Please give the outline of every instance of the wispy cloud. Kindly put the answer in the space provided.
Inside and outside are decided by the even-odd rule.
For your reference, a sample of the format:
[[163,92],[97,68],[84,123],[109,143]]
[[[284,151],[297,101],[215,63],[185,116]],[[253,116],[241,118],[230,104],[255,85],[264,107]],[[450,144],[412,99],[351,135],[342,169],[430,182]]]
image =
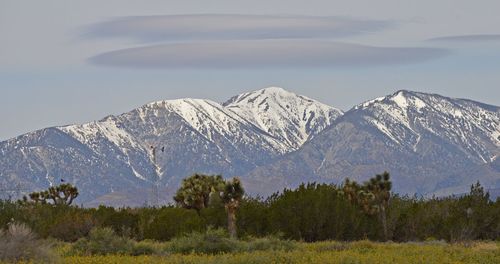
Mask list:
[[448,54],[447,50],[435,48],[404,47],[379,47],[318,40],[298,40],[277,39],[273,40],[252,40],[218,41],[175,43],[156,45],[112,51],[98,55],[89,59],[91,63],[108,66],[140,68],[225,68],[229,69],[236,68],[271,67],[311,67],[364,66],[415,63],[437,58]]
[[447,36],[439,37],[428,39],[428,41],[443,42],[483,42],[496,41],[500,41],[500,34],[479,34],[477,35],[461,35]]
[[89,37],[119,37],[132,38],[143,42],[156,41],[216,40],[262,39],[299,38],[335,38],[379,31],[398,25],[395,21],[381,20],[356,19],[344,17],[330,16],[270,15],[210,14],[194,14],[188,15],[139,16],[119,18],[92,25],[86,29],[84,36]]
[[175,15],[128,17],[119,18],[92,25],[86,32],[85,37],[113,38],[117,37],[134,39],[143,42],[146,46],[110,51],[88,59],[92,64],[119,67],[150,68],[219,68],[223,69],[269,67],[344,67],[416,63],[440,57],[448,54],[446,50],[434,48],[403,47],[379,47],[338,42],[339,38],[355,35],[377,32],[398,25],[395,21],[359,19],[333,16],[263,15],[216,14],[196,14],[192,15]]

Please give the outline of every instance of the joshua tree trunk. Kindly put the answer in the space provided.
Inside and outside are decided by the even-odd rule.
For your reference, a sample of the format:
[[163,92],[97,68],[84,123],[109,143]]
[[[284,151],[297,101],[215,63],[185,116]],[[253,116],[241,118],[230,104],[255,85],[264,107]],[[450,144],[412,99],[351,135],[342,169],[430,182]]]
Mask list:
[[385,206],[381,206],[380,215],[383,231],[383,237],[384,241],[387,241],[388,239],[388,234],[387,221],[386,210]]
[[221,197],[223,202],[224,202],[227,213],[228,231],[232,239],[237,239],[236,213],[237,209],[241,200],[242,200],[244,194],[244,190],[239,179],[234,177],[231,181],[226,182],[225,187],[224,185],[224,190]]
[[230,237],[230,238],[235,239],[237,238],[236,216],[236,206],[235,206],[231,204],[226,207],[227,211],[227,217],[228,230]]

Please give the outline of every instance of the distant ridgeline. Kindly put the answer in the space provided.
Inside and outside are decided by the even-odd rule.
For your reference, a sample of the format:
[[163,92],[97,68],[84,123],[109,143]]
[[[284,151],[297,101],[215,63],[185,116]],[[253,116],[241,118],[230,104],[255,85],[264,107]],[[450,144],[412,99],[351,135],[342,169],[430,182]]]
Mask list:
[[382,171],[390,171],[392,178],[394,191],[401,194],[418,194],[427,197],[467,193],[471,184],[479,181],[493,195],[497,195],[500,188],[500,107],[462,99],[455,99],[433,94],[403,91],[362,103],[345,112],[275,86],[235,96],[222,104],[210,100],[194,99],[182,99],[153,102],[123,114],[84,124],[41,129],[0,143],[0,185],[4,190],[0,195],[18,197],[29,192],[46,189],[63,179],[79,188],[80,194],[74,203],[95,206],[100,204],[137,206],[163,204],[169,201],[183,178],[195,173],[220,174],[226,177],[240,176],[248,194],[266,196],[285,187],[297,187],[300,183],[313,182],[341,183],[346,177],[360,182]]

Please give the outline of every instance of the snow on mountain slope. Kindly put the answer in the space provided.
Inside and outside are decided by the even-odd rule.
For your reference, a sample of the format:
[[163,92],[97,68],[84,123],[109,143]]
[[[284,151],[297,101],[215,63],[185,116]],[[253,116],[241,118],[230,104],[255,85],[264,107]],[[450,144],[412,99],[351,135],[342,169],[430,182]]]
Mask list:
[[393,176],[396,190],[406,193],[437,194],[461,193],[473,181],[479,180],[491,187],[499,187],[500,125],[500,108],[467,100],[449,98],[437,95],[406,91],[401,91],[363,103],[345,113],[311,99],[274,87],[264,89],[235,96],[223,104],[201,99],[183,99],[159,101],[147,104],[126,113],[85,124],[43,129],[0,143],[0,184],[8,186],[20,183],[31,190],[43,189],[63,179],[77,185],[81,191],[80,202],[103,201],[118,194],[125,195],[131,192],[138,205],[155,198],[151,189],[160,190],[160,201],[168,201],[183,178],[193,173],[221,174],[227,177],[242,176],[249,192],[266,190],[273,192],[298,183],[310,181],[342,181],[346,176],[360,181],[388,169]]
[[417,150],[421,139],[424,133],[440,138],[451,144],[458,146],[472,158],[485,163],[492,161],[500,153],[500,108],[468,100],[450,98],[438,95],[407,91],[401,90],[391,95],[366,102],[355,107],[353,111],[360,111],[364,113],[363,118],[382,132],[397,145]]
[[[133,188],[134,198],[143,197],[138,205],[149,199],[167,201],[175,191],[182,178],[194,173],[221,174],[227,177],[242,175],[279,157],[294,150],[308,138],[312,137],[328,125],[340,112],[309,99],[280,89],[278,94],[271,88],[258,99],[266,100],[266,108],[253,109],[252,116],[263,118],[249,120],[247,116],[238,113],[231,108],[209,100],[187,98],[154,102],[117,116],[109,116],[101,120],[79,125],[71,125],[40,130],[0,143],[0,184],[14,184],[21,182],[28,188],[35,190],[45,188],[64,178],[68,182],[77,184],[81,192],[80,202],[89,202],[110,193],[129,193]],[[154,197],[149,189],[153,187],[161,191],[161,197]],[[246,106],[241,100],[237,105],[241,109],[252,109],[255,105]],[[288,106],[289,110],[275,109]],[[276,130],[270,130],[274,126],[278,126]],[[258,111],[266,111],[261,115]]]
[[[142,159],[151,159],[148,154],[147,146],[138,141],[135,137],[119,127],[116,118],[110,116],[100,121],[77,125],[72,125],[56,128],[73,137],[86,146],[87,146],[94,151],[96,155],[103,156],[104,159],[107,152],[108,154],[111,149],[115,149],[114,154],[118,159],[124,162],[125,166],[130,168],[134,175],[142,180],[146,180],[145,174],[142,170],[134,168],[134,159],[133,155],[137,153],[142,153]],[[109,144],[103,143],[103,141],[107,141]],[[132,157],[128,154],[131,153]]]
[[272,151],[283,153],[290,151],[284,143],[263,133],[246,120],[228,111],[220,104],[209,100],[199,99],[188,99],[167,100],[151,103],[143,107],[139,108],[143,116],[147,113],[153,111],[155,115],[162,113],[165,115],[168,112],[177,114],[180,117],[192,128],[211,142],[218,140],[214,137],[222,137],[229,141],[245,142],[248,144],[255,144],[256,140],[261,141],[263,147],[268,148]]
[[500,107],[488,105],[468,100],[450,98],[438,95],[407,91],[399,91],[393,94],[365,102],[346,112],[331,125],[306,143],[296,151],[273,162],[255,169],[243,177],[247,186],[247,190],[265,196],[277,191],[273,186],[292,188],[303,182],[341,182],[346,178],[363,181],[384,170],[390,171],[396,192],[409,194],[436,195],[448,195],[466,192],[472,183],[479,181],[485,186],[492,188],[500,188],[500,170],[498,158],[500,151],[499,139]]
[[100,136],[104,137],[116,146],[125,153],[131,148],[141,148],[141,144],[131,135],[122,129],[119,128],[114,117],[108,117],[100,121],[94,122],[78,125],[72,125],[60,127],[58,129],[69,134],[82,143],[93,147],[97,149],[96,142],[92,141]]
[[338,117],[343,113],[339,110],[309,98],[292,93],[278,87],[267,88],[239,95],[232,98],[223,104],[225,108],[240,117],[251,122],[264,131],[284,142],[286,142],[291,149],[296,149],[333,122]]
[[[126,157],[131,148],[146,153],[153,159],[151,150],[149,148],[151,144],[158,145],[160,141],[151,139],[173,132],[164,129],[168,124],[160,121],[169,120],[169,116],[173,114],[181,118],[185,125],[212,143],[219,144],[225,140],[224,144],[236,145],[240,144],[253,145],[277,155],[286,153],[298,147],[331,123],[333,119],[340,115],[340,111],[302,96],[288,92],[281,88],[272,87],[234,97],[237,98],[252,97],[255,100],[240,101],[225,106],[209,100],[184,98],[184,99],[167,100],[150,103],[132,111],[115,117],[111,116],[99,121],[78,125],[72,125],[58,128],[99,153],[100,143],[103,138],[118,148]],[[256,106],[254,101],[258,99],[260,105]],[[140,176],[131,165],[135,174]],[[137,120],[132,123],[128,120]]]

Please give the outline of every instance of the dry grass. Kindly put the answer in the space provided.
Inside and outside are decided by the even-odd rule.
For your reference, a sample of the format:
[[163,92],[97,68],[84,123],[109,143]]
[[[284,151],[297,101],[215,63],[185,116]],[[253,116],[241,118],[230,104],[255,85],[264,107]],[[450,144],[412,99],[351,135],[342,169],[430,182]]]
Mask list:
[[299,243],[296,249],[290,251],[278,250],[272,250],[218,254],[175,254],[160,256],[127,256],[119,255],[97,256],[71,256],[64,259],[64,263],[148,263],[187,264],[191,263],[210,264],[255,263],[320,263],[343,264],[351,263],[370,264],[400,263],[405,264],[421,263],[425,264],[440,263],[465,263],[496,264],[500,263],[500,256],[499,245],[494,242],[475,242],[471,247],[455,244],[409,243],[379,243],[367,241],[349,242],[333,242]]
[[22,260],[28,260],[36,262],[49,263],[57,262],[57,258],[51,249],[51,244],[46,241],[37,239],[36,235],[28,227],[23,224],[16,224],[14,223],[9,225],[7,230],[3,231],[0,231],[0,261],[7,262],[18,262]]

